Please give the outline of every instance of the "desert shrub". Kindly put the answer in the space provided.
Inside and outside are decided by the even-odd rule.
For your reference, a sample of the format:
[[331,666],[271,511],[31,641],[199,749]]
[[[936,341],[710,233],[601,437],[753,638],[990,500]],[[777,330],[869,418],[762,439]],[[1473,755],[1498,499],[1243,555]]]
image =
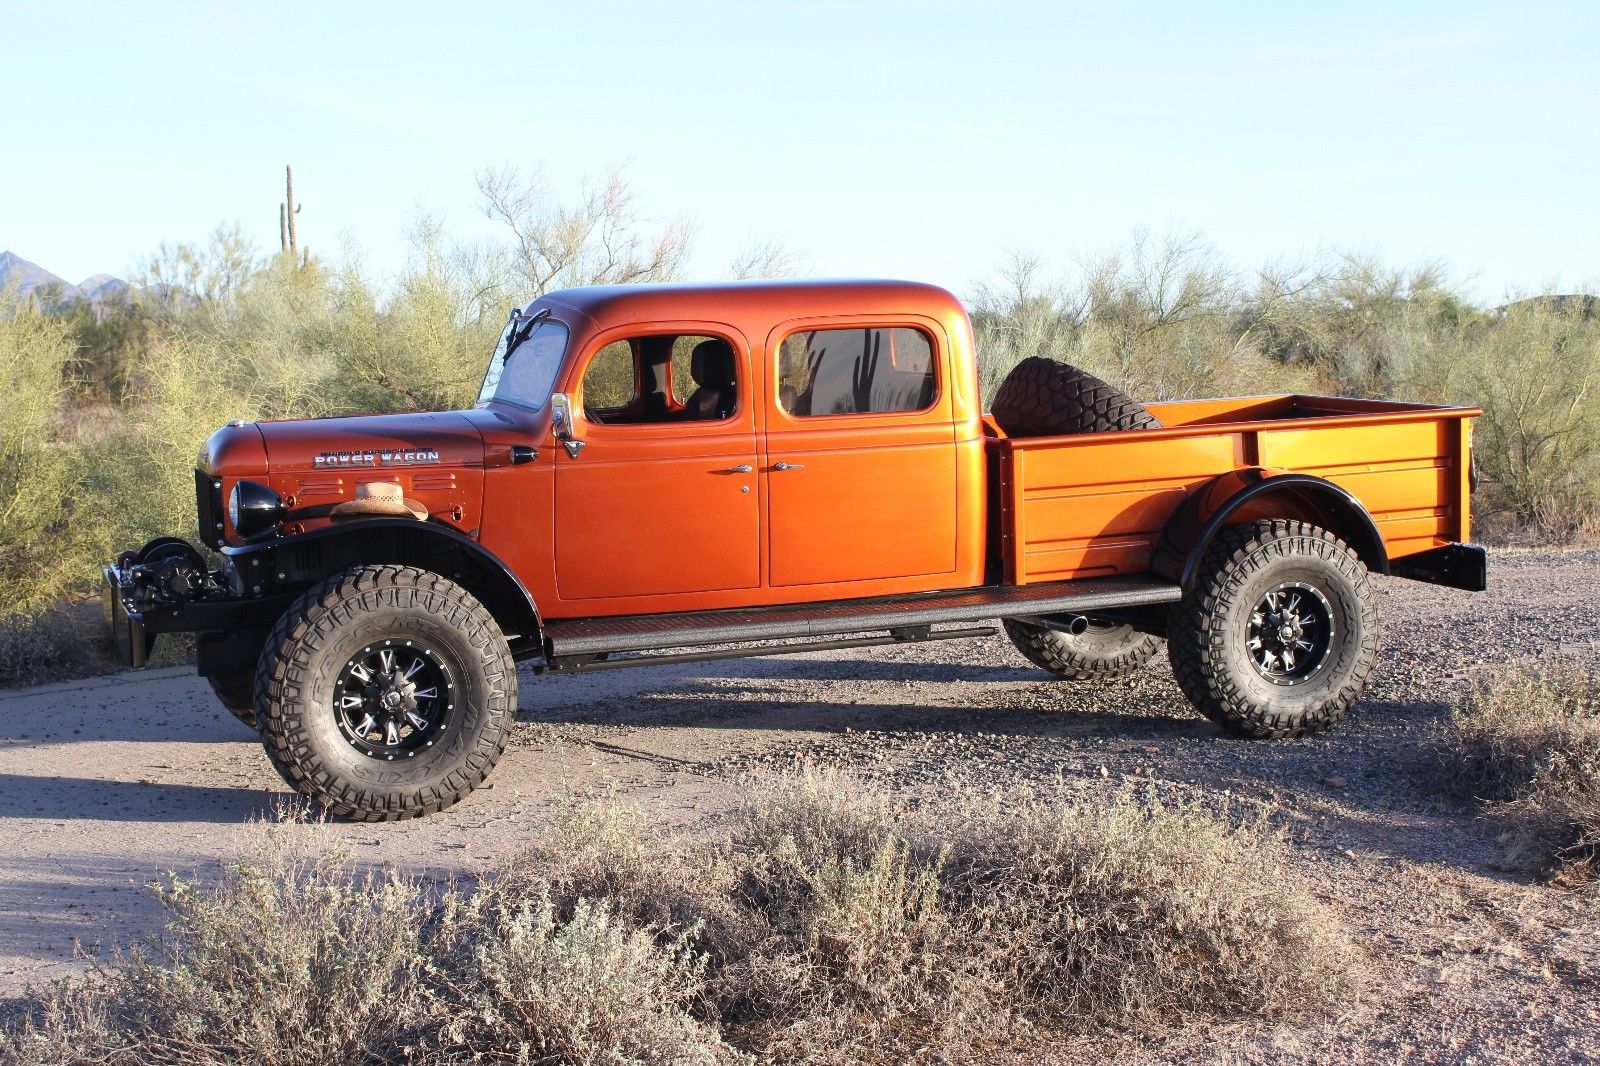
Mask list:
[[359,1063],[522,1061],[561,1065],[718,1063],[735,1057],[712,1030],[691,1019],[682,1006],[696,996],[702,962],[683,944],[659,947],[653,931],[622,923],[604,901],[584,901],[558,919],[547,894],[513,896],[499,889],[430,888],[396,875],[358,872],[336,853],[306,850],[273,826],[261,848],[227,867],[212,886],[172,878],[158,891],[172,918],[166,935],[78,979],[35,990],[6,1017],[0,1060],[14,1063],[217,1066],[239,1062],[348,1066]]
[[551,827],[536,842],[506,860],[495,881],[510,896],[530,897],[547,888],[562,914],[570,913],[580,899],[607,900],[627,922],[689,937],[694,950],[710,959],[714,973],[730,960],[745,958],[764,931],[764,922],[734,902],[734,885],[739,872],[722,851],[712,847],[684,847],[649,833],[637,817],[615,803],[562,804]]
[[1402,366],[1432,344],[1450,339],[1463,325],[1482,316],[1468,304],[1438,264],[1393,270],[1367,254],[1336,253],[1299,265],[1275,264],[1258,273],[1252,294],[1241,306],[1241,317],[1257,351],[1282,364],[1314,369],[1330,391],[1356,396],[1391,397],[1395,386],[1406,381]]
[[173,1063],[348,1064],[384,1059],[419,992],[424,902],[419,886],[392,876],[355,876],[334,858],[301,856],[275,846],[235,863],[213,886],[172,878],[158,891],[172,918],[167,936],[96,971],[85,982],[53,986],[13,1028],[11,1058],[20,1063]]
[[67,369],[67,380],[77,404],[100,402],[124,404],[143,355],[161,342],[161,319],[149,302],[131,293],[94,305],[84,300],[74,301],[59,313],[70,332],[74,355]]
[[914,807],[837,775],[755,780],[726,841],[692,843],[650,835],[612,808],[582,812],[512,864],[521,885],[551,885],[558,915],[585,898],[607,898],[630,923],[656,929],[665,949],[685,941],[707,963],[695,1016],[719,1020],[726,1038],[767,1061],[861,1061],[938,1055],[957,1060],[992,1044],[1020,1043],[1037,1030],[1083,1030],[1130,1024],[1175,1025],[1194,1018],[1310,1011],[1352,985],[1352,959],[1335,923],[1290,874],[1280,845],[1256,823],[1231,828],[1196,806],[1162,804],[1129,793],[1100,802],[1016,791]]
[[461,907],[453,935],[436,941],[428,976],[433,988],[421,1032],[429,1053],[457,1061],[503,1060],[561,1064],[614,1063],[710,1064],[734,1059],[716,1031],[687,1012],[699,995],[704,963],[683,933],[674,937],[621,920],[608,902],[580,898],[559,912],[547,886],[531,897],[509,892],[504,883],[476,893]]
[[1197,807],[1164,804],[1125,793],[1100,801],[1013,792],[913,810],[830,778],[801,778],[751,809],[738,842],[761,858],[748,876],[754,899],[787,937],[786,951],[772,951],[757,969],[783,978],[767,1002],[790,997],[797,1030],[845,1047],[935,1041],[952,1052],[980,1044],[1010,1026],[1078,1029],[1135,1023],[1170,1024],[1205,1016],[1289,1013],[1313,1008],[1348,985],[1350,958],[1329,916],[1289,876],[1280,846],[1254,826],[1230,828]]
[[472,263],[450,252],[437,228],[425,222],[415,234],[412,258],[395,281],[391,296],[380,301],[372,284],[355,267],[348,267],[336,278],[333,323],[324,343],[333,355],[342,407],[358,411],[449,410],[472,405],[498,332],[504,325],[507,306],[491,305],[481,298],[471,272]]
[[71,505],[76,497],[81,469],[62,433],[59,417],[67,367],[74,356],[66,323],[40,312],[29,302],[0,300],[0,582],[7,591],[0,615],[29,616],[55,599],[69,582],[80,578],[76,571],[82,560],[70,543],[80,530],[71,521]]
[[[1566,541],[1600,532],[1600,320],[1584,314],[1581,305],[1566,307],[1544,299],[1515,304],[1465,338],[1455,363],[1454,390],[1439,390],[1450,399],[1481,405],[1485,412],[1474,433],[1475,452],[1482,471],[1521,525],[1547,540]],[[1450,348],[1437,349],[1448,359]]]
[[1280,844],[1255,823],[1233,826],[1198,808],[1125,793],[1106,798],[1009,792],[914,806],[829,774],[752,781],[752,799],[723,839],[684,839],[650,833],[612,807],[570,808],[537,844],[480,884],[429,889],[396,877],[358,874],[335,859],[305,859],[282,849],[232,865],[212,889],[175,881],[162,893],[174,917],[167,937],[81,979],[38,990],[6,1021],[4,1057],[19,1063],[438,1062],[644,1063],[953,1061],[1062,1030],[1082,1032],[1132,1024],[1172,1026],[1200,1017],[1286,1014],[1312,1009],[1351,987],[1351,955],[1335,924],[1287,868]]
[[833,775],[760,784],[755,791],[768,793],[747,808],[732,840],[739,860],[737,899],[758,916],[767,934],[721,975],[727,1015],[744,1029],[751,1045],[783,1061],[899,1059],[932,1050],[958,1055],[993,1042],[1012,1029],[1003,992],[990,986],[989,944],[961,940],[968,930],[942,898],[939,854],[928,854],[908,832],[903,811],[888,799]]
[[1238,1014],[1273,1014],[1314,1010],[1351,987],[1353,963],[1333,922],[1290,872],[1280,843],[1255,822],[1231,827],[1197,805],[1137,799],[1125,793],[1109,802],[1060,805],[1038,797],[1017,797],[988,807],[946,861],[963,901],[987,902],[999,927],[1023,932],[1001,954],[1006,982],[1031,1010],[1058,1023],[1082,1016],[1104,1023],[1159,1023]]
[[[193,458],[210,433],[231,419],[280,418],[458,406],[470,403],[500,321],[473,293],[476,282],[430,230],[424,229],[413,261],[387,294],[368,281],[354,265],[333,273],[315,261],[259,260],[225,231],[208,246],[167,248],[147,269],[145,294],[117,316],[98,320],[81,308],[64,317],[41,314],[30,301],[0,301],[0,366],[5,367],[0,398],[0,577],[9,589],[4,613],[25,621],[71,590],[92,587],[101,564],[119,551],[158,535],[193,536]],[[112,395],[118,405],[84,417],[83,399]],[[141,338],[136,360],[128,356],[128,338],[136,328]]]
[[17,615],[0,619],[0,685],[8,686],[32,684],[52,679],[74,671],[80,658],[82,633],[59,612],[42,612],[34,616]]
[[977,286],[971,306],[983,396],[987,402],[1010,369],[1022,359],[1037,354],[1074,364],[1147,401],[1213,396],[1306,391],[1314,374],[1306,367],[1268,356],[1250,325],[1278,307],[1276,303],[1251,311],[1236,273],[1223,263],[1213,248],[1193,234],[1173,234],[1159,240],[1140,232],[1126,246],[1085,264],[1070,281],[1049,281],[1044,263],[1028,256],[1012,256],[993,279]]
[[1524,662],[1474,682],[1442,734],[1444,778],[1448,789],[1460,798],[1483,802],[1487,816],[1502,825],[1514,851],[1569,881],[1594,880],[1600,853],[1600,660],[1583,658]]

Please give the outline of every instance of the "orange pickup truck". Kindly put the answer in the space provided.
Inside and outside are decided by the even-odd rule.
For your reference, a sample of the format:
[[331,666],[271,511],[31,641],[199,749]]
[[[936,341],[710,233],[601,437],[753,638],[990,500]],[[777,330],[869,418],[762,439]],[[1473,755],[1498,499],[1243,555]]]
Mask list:
[[1294,736],[1332,725],[1360,695],[1380,636],[1368,573],[1392,574],[1469,589],[1485,588],[1485,553],[1469,543],[1471,409],[1311,396],[1275,396],[1142,405],[1064,364],[1028,359],[983,413],[970,323],[959,301],[940,288],[895,281],[596,287],[555,292],[513,311],[470,411],[229,424],[209,438],[195,474],[200,546],[166,537],[122,555],[104,571],[109,624],[131,665],[141,666],[159,632],[196,632],[199,669],[228,708],[259,731],[269,758],[294,787],[340,817],[383,819],[427,814],[454,803],[483,781],[502,754],[518,706],[516,660],[533,660],[536,674],[994,635],[996,620],[1028,660],[1065,678],[1107,678],[1138,668],[1165,644],[1179,683],[1198,711],[1241,735]]

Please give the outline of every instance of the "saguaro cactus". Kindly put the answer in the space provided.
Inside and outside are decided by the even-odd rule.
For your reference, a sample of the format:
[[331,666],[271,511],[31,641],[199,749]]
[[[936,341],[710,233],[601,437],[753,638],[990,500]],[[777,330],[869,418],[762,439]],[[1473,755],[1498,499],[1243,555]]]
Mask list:
[[297,237],[296,217],[303,206],[295,201],[293,183],[292,166],[286,165],[286,198],[280,205],[280,240],[282,251],[298,261],[301,257]]

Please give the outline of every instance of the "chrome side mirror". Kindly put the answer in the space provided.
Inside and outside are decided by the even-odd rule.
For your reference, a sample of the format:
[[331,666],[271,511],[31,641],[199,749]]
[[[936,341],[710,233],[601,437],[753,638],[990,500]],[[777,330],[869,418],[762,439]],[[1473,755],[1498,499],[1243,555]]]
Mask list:
[[570,458],[576,459],[586,443],[576,434],[569,397],[563,393],[553,393],[550,398],[552,413],[552,432]]

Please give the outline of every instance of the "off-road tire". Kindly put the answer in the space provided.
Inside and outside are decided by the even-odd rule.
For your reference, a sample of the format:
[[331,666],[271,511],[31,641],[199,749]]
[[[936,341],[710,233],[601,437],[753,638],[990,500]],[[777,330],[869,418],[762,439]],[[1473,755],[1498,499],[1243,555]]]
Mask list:
[[[464,589],[440,575],[412,567],[384,565],[352,568],[305,592],[280,619],[265,645],[258,669],[256,705],[264,747],[275,768],[291,786],[335,817],[361,821],[394,820],[433,813],[455,804],[483,782],[504,752],[517,705],[516,672],[507,642],[490,613]],[[447,668],[456,692],[434,744],[410,757],[387,761],[362,753],[341,731],[334,708],[335,685],[351,656],[390,640],[402,646],[407,638],[427,645]]]
[[[1347,544],[1325,529],[1300,521],[1264,520],[1225,529],[1208,550],[1191,587],[1172,616],[1168,640],[1169,656],[1178,684],[1197,710],[1233,734],[1264,738],[1295,737],[1325,730],[1341,719],[1360,696],[1376,658],[1381,633],[1365,566]],[[1314,672],[1289,686],[1274,683],[1253,661],[1249,644],[1252,616],[1268,594],[1288,584],[1307,590],[1309,599],[1320,598],[1330,620],[1326,650]],[[1301,670],[1315,661],[1308,656]]]
[[1007,618],[1003,623],[1006,634],[1018,651],[1032,664],[1066,679],[1075,680],[1100,680],[1121,677],[1135,672],[1161,650],[1162,638],[1141,632],[1130,626],[1092,623],[1083,634],[1074,635]]
[[257,720],[254,712],[256,687],[254,671],[236,671],[227,674],[208,676],[207,681],[221,704],[235,717],[253,730],[257,728]]
[[1017,364],[1002,382],[992,403],[991,416],[1008,436],[1020,438],[1161,428],[1161,423],[1136,400],[1093,375],[1065,363],[1035,355]]

